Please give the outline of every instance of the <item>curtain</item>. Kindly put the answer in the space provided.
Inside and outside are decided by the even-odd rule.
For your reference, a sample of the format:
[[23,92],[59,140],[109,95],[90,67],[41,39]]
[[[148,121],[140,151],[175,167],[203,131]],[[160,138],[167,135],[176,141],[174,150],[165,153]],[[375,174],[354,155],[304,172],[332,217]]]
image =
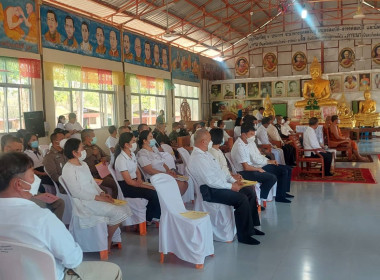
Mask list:
[[22,58],[21,58],[0,57],[0,74],[5,75],[10,73],[14,74],[19,75],[24,78],[41,78],[41,71],[40,62],[39,60]]

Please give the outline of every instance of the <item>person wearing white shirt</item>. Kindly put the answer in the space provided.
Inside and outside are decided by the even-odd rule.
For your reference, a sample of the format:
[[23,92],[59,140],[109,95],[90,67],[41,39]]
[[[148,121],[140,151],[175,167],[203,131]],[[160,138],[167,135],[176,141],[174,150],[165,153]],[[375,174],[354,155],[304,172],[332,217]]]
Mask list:
[[283,117],[284,123],[285,124],[281,125],[281,130],[282,134],[286,135],[284,136],[289,136],[289,135],[294,133],[293,129],[289,126],[290,122],[288,118],[289,117],[284,117],[284,119]]
[[57,128],[65,130],[65,124],[66,120],[64,115],[60,115],[58,118]]
[[80,279],[84,280],[99,279],[122,280],[122,275],[121,270],[117,265],[107,262],[82,262],[83,256],[83,252],[63,223],[53,214],[48,210],[41,208],[31,201],[32,193],[39,187],[34,184],[33,164],[30,158],[23,154],[11,152],[12,153],[3,154],[0,158],[0,237],[7,240],[27,244],[49,251],[55,257],[56,273],[56,279],[60,280],[67,279]]
[[234,140],[236,140],[239,136],[240,138],[241,132],[242,119],[243,118],[239,117],[235,120],[234,135]]
[[153,187],[148,185],[143,182],[141,174],[137,166],[137,161],[134,153],[137,146],[136,139],[132,133],[127,132],[120,135],[119,144],[115,153],[115,162],[114,166],[116,178],[125,197],[134,198],[143,198],[149,201],[148,202],[146,212],[146,221],[151,222],[153,218],[160,219],[161,211],[157,193]]
[[196,131],[202,128],[201,123],[196,123],[194,124],[193,125],[193,129],[192,134],[190,138],[190,147],[194,147],[194,136]]
[[265,109],[264,107],[260,107],[255,117],[256,117],[257,120],[259,124],[260,127],[261,123],[261,122],[263,118],[263,113]]
[[223,130],[223,135],[224,143],[227,143],[229,138],[231,138],[225,130],[225,125],[223,120],[218,120],[217,125],[217,127]]
[[65,126],[65,130],[69,131],[70,135],[71,134],[70,138],[75,138],[81,140],[81,132],[83,129],[83,127],[77,122],[77,118],[75,113],[70,113],[69,116],[69,121]]
[[[315,131],[318,127],[319,123],[318,124],[318,119],[315,117],[313,117],[309,119],[309,126],[305,131],[303,134],[303,145],[305,150],[309,150],[314,149],[323,157],[324,163],[324,172],[325,176],[331,176],[333,175],[330,171],[332,160],[333,158],[332,153],[325,151],[319,142]],[[316,153],[309,151],[305,151],[304,153],[306,157],[311,157],[318,158],[318,155]]]
[[105,145],[109,148],[110,152],[111,160],[110,158],[110,163],[113,164],[115,159],[114,155],[115,151],[115,148],[118,142],[117,133],[117,128],[114,126],[110,126],[108,129],[110,135],[107,139],[105,143]]
[[[266,127],[262,125],[260,125],[257,130],[256,133],[256,138],[259,145],[271,145],[271,151],[273,154],[276,161],[280,164],[285,164],[284,154],[282,149],[280,148],[275,147],[270,143],[267,132]],[[268,155],[267,152],[266,155]],[[265,154],[265,149],[264,152]]]
[[[249,187],[245,187],[241,188],[241,183],[232,177],[227,175],[221,168],[217,161],[208,151],[211,145],[211,137],[209,132],[205,129],[200,129],[195,134],[195,145],[189,161],[188,170],[199,186],[204,201],[229,205],[234,207],[234,213],[237,231],[237,236],[239,242],[251,245],[259,245],[259,241],[251,237],[253,235],[264,235],[264,233],[254,228],[254,226],[260,226],[260,221],[257,211],[255,191]],[[222,139],[222,132],[219,136],[220,142]]]
[[110,252],[112,238],[116,230],[122,222],[132,215],[131,209],[129,208],[128,204],[119,206],[114,205],[114,200],[109,194],[105,194],[95,181],[86,162],[83,161],[86,156],[86,152],[82,143],[77,139],[70,139],[65,143],[64,150],[64,155],[68,158],[68,162],[64,165],[61,176],[71,194],[74,205],[73,207],[79,220],[79,224],[81,228],[88,228],[96,226],[99,223],[106,223],[108,230],[108,249]]

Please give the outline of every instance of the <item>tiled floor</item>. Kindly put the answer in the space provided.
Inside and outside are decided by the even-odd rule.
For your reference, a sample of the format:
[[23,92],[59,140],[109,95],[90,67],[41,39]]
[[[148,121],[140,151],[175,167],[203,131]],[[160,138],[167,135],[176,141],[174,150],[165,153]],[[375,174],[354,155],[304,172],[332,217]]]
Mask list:
[[[141,237],[134,233],[123,233],[123,249],[113,251],[109,261],[116,263],[122,268],[124,279],[147,279],[164,280],[175,279],[188,280],[192,279],[207,280],[241,279],[306,280],[335,280],[380,279],[380,185],[314,183],[292,182],[292,192],[297,196],[290,205],[271,202],[261,216],[262,228],[266,235],[258,238],[262,243],[258,246],[248,246],[235,242],[231,244],[214,242],[216,256],[206,258],[204,270],[196,270],[193,265],[179,260],[174,256],[167,256],[164,264],[159,264],[158,241],[158,228],[148,227],[148,236]],[[374,163],[338,163],[337,167],[357,167],[370,168],[379,183],[380,179],[378,156],[373,155]],[[362,153],[380,153],[380,140],[359,142]],[[85,260],[98,260],[98,254],[85,254]]]

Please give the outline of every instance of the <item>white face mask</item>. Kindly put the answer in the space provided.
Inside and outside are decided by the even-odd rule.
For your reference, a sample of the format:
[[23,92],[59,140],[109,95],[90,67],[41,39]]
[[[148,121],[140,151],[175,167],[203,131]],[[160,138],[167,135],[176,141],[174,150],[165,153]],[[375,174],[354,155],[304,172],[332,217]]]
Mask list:
[[285,122],[283,118],[281,121],[281,124],[284,124]]
[[247,138],[247,142],[250,143],[255,142],[256,137],[254,136]]
[[63,150],[64,148],[64,146],[68,139],[62,139],[59,144],[59,145]]
[[41,182],[41,180],[38,176],[34,175],[34,182],[32,183],[27,182],[21,179],[20,180],[27,184],[31,186],[30,190],[23,190],[26,191],[33,195],[33,196],[37,194],[38,192],[39,187]]
[[78,158],[80,161],[84,161],[86,159],[87,155],[86,150],[82,150],[81,152],[81,156]]
[[224,130],[226,127],[226,125],[223,125],[222,129]]
[[176,132],[179,133],[180,132],[180,128],[176,129]]
[[187,127],[186,123],[183,127],[186,129]]
[[340,120],[338,120],[337,123],[340,124]]
[[201,129],[202,128],[200,127],[195,130],[197,131]]
[[255,131],[256,129],[257,131],[258,125],[259,124],[254,124]]
[[135,152],[137,148],[137,143],[135,142],[136,143],[132,143],[132,147],[130,148],[131,152]]
[[212,148],[213,143],[211,140],[208,144],[208,150]]

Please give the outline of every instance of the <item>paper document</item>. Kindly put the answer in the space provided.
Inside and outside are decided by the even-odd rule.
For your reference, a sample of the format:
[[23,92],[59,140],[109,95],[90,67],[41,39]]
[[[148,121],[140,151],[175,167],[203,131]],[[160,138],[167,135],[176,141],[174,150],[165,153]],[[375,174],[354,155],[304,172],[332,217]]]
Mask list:
[[189,177],[181,175],[180,175],[175,178],[175,179],[179,181],[188,181],[189,179]]
[[99,164],[95,165],[96,168],[98,172],[100,177],[103,178],[111,174],[110,173],[110,172],[108,168],[108,162],[107,164],[103,164],[101,161]]
[[39,194],[33,197],[35,197],[35,198],[48,204],[49,204],[53,203],[59,199],[60,198],[52,194],[48,193],[41,193],[43,194]]
[[242,180],[243,185],[241,187],[253,186],[257,184],[257,181]]
[[205,217],[207,214],[208,216],[208,212],[194,211],[190,211],[186,212],[180,213],[182,216],[190,219],[197,219]]
[[114,203],[113,204],[118,206],[125,205],[127,202],[123,200],[114,199]]

